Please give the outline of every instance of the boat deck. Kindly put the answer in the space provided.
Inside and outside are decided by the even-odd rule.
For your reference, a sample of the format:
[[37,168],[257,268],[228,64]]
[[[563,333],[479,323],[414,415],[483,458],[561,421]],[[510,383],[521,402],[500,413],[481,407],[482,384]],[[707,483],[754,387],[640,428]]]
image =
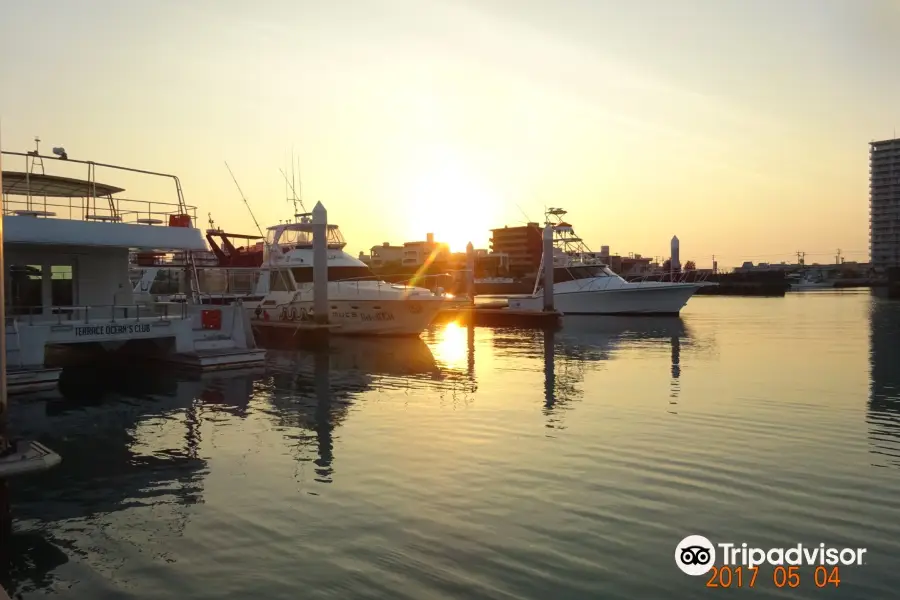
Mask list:
[[55,388],[60,377],[61,369],[57,368],[51,368],[40,366],[33,367],[8,367],[7,372],[7,390],[9,394],[25,393],[46,390]]

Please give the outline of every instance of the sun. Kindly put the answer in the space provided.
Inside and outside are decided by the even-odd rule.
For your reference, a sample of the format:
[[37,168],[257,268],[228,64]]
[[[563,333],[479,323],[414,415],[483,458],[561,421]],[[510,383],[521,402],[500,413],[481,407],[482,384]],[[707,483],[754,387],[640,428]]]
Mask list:
[[488,182],[478,176],[461,161],[446,153],[430,159],[422,169],[412,176],[407,200],[410,234],[416,239],[424,239],[426,233],[433,233],[435,241],[449,244],[451,251],[463,252],[470,241],[478,248],[485,248],[492,228],[502,226],[496,222],[496,216],[500,211],[500,201]]

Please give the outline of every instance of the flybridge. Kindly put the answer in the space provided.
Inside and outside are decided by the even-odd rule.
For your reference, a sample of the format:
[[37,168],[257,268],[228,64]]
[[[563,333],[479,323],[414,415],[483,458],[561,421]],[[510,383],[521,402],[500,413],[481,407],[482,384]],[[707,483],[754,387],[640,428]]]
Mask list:
[[[186,205],[179,179],[174,175],[102,163],[72,159],[61,148],[56,157],[40,155],[39,148],[29,152],[3,151],[3,186],[5,238],[6,243],[22,243],[203,250],[205,246],[199,231],[193,228],[196,217],[196,207]],[[169,202],[121,196],[125,188],[98,180],[97,172],[105,171],[167,179],[171,182],[172,198]],[[74,177],[80,171],[84,177]]]

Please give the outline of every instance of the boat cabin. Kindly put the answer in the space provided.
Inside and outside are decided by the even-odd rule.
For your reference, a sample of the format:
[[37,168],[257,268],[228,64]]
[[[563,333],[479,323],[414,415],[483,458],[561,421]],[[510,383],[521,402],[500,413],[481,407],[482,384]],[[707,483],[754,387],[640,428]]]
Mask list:
[[[206,249],[199,231],[191,227],[192,209],[184,206],[180,185],[173,175],[178,202],[169,204],[117,197],[125,188],[96,181],[95,174],[98,166],[133,171],[129,169],[97,163],[40,156],[36,152],[24,153],[3,151],[4,166],[17,159],[25,163],[24,170],[3,170],[2,177],[4,246],[8,281],[5,300],[8,315],[53,315],[66,311],[67,307],[129,304],[133,301],[129,270],[129,255],[133,248],[152,251],[158,248],[189,250]],[[44,173],[44,163],[50,161],[87,170],[89,176],[85,179]]]
[[[304,266],[285,268],[274,268],[269,271],[269,291],[295,291],[305,284],[311,285],[314,281],[313,267],[310,260],[309,266]],[[379,281],[379,277],[375,275],[367,265],[358,266],[352,265],[328,265],[328,282]]]
[[[133,252],[144,253],[144,262],[155,262],[160,252],[189,252],[206,250],[200,231],[192,226],[196,209],[185,205],[179,180],[173,175],[72,159],[60,148],[57,157],[41,156],[37,150],[25,153],[2,151],[3,166],[21,160],[25,169],[2,171],[3,237],[6,267],[6,352],[8,371],[24,386],[54,384],[60,369],[44,369],[47,346],[95,343],[106,349],[148,347],[153,354],[168,347],[170,359],[202,368],[260,362],[262,352],[251,348],[253,335],[235,309],[205,310],[195,306],[170,307],[166,305],[138,306],[130,276],[130,257]],[[94,177],[98,167],[112,169],[122,178],[137,174],[154,176],[152,184],[167,181],[175,190],[177,201],[168,203],[120,197],[125,188],[100,182]],[[86,169],[87,178],[45,173],[45,162],[62,171]]]
[[[267,250],[271,248],[280,248],[281,252],[285,253],[295,249],[313,249],[313,225],[310,219],[305,215],[297,215],[302,219],[297,222],[280,224],[267,228],[266,243]],[[327,224],[327,248],[334,250],[342,250],[346,246],[346,242],[338,226],[334,224]]]

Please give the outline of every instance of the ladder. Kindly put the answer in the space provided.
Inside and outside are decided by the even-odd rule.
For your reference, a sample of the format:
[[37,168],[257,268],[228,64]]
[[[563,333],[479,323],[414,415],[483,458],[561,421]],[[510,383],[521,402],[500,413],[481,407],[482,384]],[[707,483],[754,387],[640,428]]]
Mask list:
[[[194,259],[193,252],[189,250],[185,252],[185,271],[187,276],[190,292],[190,296],[192,304],[200,304],[199,277]],[[183,190],[178,177],[173,176],[176,188],[179,210],[182,215],[189,215],[183,194]],[[192,226],[197,225],[192,223]]]
[[193,304],[200,304],[199,278],[192,251],[186,251],[186,268],[188,272],[188,276],[191,300]]

